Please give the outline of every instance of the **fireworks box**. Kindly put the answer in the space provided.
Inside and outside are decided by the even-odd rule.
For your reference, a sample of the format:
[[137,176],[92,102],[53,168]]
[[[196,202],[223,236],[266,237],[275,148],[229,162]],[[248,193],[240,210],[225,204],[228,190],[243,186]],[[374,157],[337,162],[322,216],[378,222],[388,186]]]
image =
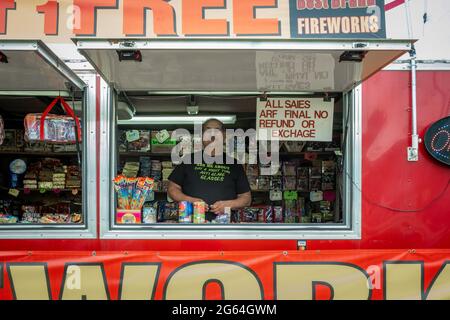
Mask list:
[[259,176],[257,180],[257,186],[258,190],[269,190],[270,188],[270,177],[264,176]]
[[125,152],[128,150],[128,146],[126,136],[126,131],[124,130],[119,130],[118,137],[118,146],[119,152]]
[[296,176],[296,163],[294,162],[283,162],[283,166],[282,167],[283,171],[283,175],[286,176]]
[[141,210],[129,210],[117,209],[116,216],[116,223],[119,224],[140,224],[141,222]]
[[273,223],[273,210],[272,206],[260,206],[255,208],[259,208],[259,210],[257,216],[257,221],[261,223]]
[[4,132],[4,139],[2,145],[0,146],[0,150],[3,151],[17,151],[18,149],[16,145],[16,134],[17,134],[16,130],[10,129],[5,129]]
[[247,223],[257,222],[258,220],[258,215],[260,212],[260,208],[252,207],[245,207],[241,212],[241,217],[240,221]]
[[283,207],[281,206],[274,206],[273,209],[274,222],[277,223],[282,223],[284,222]]
[[128,145],[128,151],[135,152],[149,152],[150,150],[150,133],[149,131],[141,130],[142,131],[136,130],[126,131],[126,137]]

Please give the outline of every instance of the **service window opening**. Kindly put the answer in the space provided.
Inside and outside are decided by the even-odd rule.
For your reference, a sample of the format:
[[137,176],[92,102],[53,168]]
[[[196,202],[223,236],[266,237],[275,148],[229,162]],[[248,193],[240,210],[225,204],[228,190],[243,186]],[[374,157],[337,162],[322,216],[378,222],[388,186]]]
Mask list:
[[[44,139],[40,142],[40,121],[43,112],[56,96],[48,96],[41,92],[37,95],[11,95],[5,92],[0,96],[1,134],[0,155],[0,231],[24,229],[29,230],[55,228],[84,228],[86,219],[83,208],[82,165],[83,161],[82,142],[83,133],[79,138],[74,135],[76,128],[74,118],[68,115],[58,102],[46,117]],[[69,96],[63,97],[79,119],[82,127],[82,94],[78,93],[76,99]]]
[[[140,93],[127,92],[116,105],[116,162],[114,186],[114,207],[111,219],[112,227],[118,229],[171,227],[176,228],[207,228],[211,226],[242,229],[249,227],[263,230],[291,226],[297,229],[325,229],[346,226],[348,218],[344,213],[343,206],[345,199],[343,175],[344,123],[347,116],[344,112],[344,95],[340,93],[326,94],[304,94],[284,96],[277,95],[201,94],[144,95]],[[224,151],[234,158],[242,161],[243,170],[249,185],[252,199],[251,204],[237,209],[225,210],[224,214],[208,214],[208,206],[213,203],[206,203],[206,215],[202,216],[205,209],[196,203],[175,202],[168,195],[169,178],[179,162],[173,159],[173,153],[179,155],[178,159],[202,147],[202,134],[194,126],[194,122],[203,123],[210,118],[219,119],[227,130],[224,141]],[[217,168],[202,164],[193,166],[211,181],[224,175]],[[229,134],[232,130],[240,130],[246,134],[243,140]],[[145,192],[145,176],[152,179],[151,191]],[[173,133],[181,129],[186,134],[175,137]],[[271,144],[270,137],[281,139]],[[252,133],[259,140],[251,140]],[[131,117],[130,107],[135,113]],[[262,159],[260,152],[267,157]]]
[[[230,39],[226,41],[214,39],[155,39],[151,41],[138,39],[75,39],[78,49],[92,64],[110,86],[110,106],[104,111],[106,140],[104,151],[114,155],[108,170],[110,177],[108,197],[104,199],[108,208],[102,215],[101,232],[103,238],[202,239],[359,239],[361,235],[361,82],[412,48],[409,40],[332,40]],[[258,135],[266,131],[266,137],[280,136],[279,155],[280,171],[266,175],[263,162],[246,165],[242,174],[247,176],[252,196],[251,204],[230,212],[229,216],[209,223],[195,223],[188,218],[186,223],[180,223],[180,207],[183,218],[190,215],[190,204],[178,206],[167,198],[167,181],[175,165],[167,153],[180,142],[170,136],[171,131],[184,127],[192,138],[193,127],[185,123],[195,115],[203,119],[222,116],[227,128],[255,129]],[[125,188],[119,184],[128,182],[126,174],[138,177],[150,174],[151,180],[132,180],[128,195],[123,192],[122,197],[138,198],[143,208],[129,209],[117,195]],[[260,102],[265,99],[278,98],[269,109]],[[142,199],[142,192],[151,181],[153,190]],[[289,102],[290,108],[286,107],[289,100],[306,100],[311,100],[307,109],[305,103]],[[163,121],[167,116],[172,116],[173,125]],[[113,182],[119,176],[118,186]],[[247,149],[250,156],[255,150]],[[278,108],[278,102],[285,110]]]

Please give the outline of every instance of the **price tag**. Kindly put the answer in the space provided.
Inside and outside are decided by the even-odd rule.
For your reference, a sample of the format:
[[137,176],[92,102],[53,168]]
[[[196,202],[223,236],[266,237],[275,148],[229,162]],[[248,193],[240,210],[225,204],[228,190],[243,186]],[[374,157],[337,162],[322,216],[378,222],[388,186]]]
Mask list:
[[269,194],[269,197],[271,201],[281,201],[282,199],[282,192],[277,190],[271,190]]
[[297,200],[298,198],[298,193],[295,191],[284,191],[284,199],[287,200]]
[[140,137],[139,132],[138,130],[131,130],[126,132],[126,138],[128,142],[131,142],[139,140]]
[[311,192],[310,193],[310,200],[311,202],[315,202],[322,201],[323,199],[323,193],[324,192],[320,191],[313,192],[315,191]]
[[335,155],[340,156],[342,156],[343,155],[341,151],[342,150],[336,150],[334,151]]
[[20,191],[16,189],[9,189],[9,190],[8,194],[14,196],[14,197],[18,197],[18,196],[20,193]]
[[164,129],[156,133],[156,137],[157,141],[161,144],[165,141],[170,137],[170,135],[167,130]]

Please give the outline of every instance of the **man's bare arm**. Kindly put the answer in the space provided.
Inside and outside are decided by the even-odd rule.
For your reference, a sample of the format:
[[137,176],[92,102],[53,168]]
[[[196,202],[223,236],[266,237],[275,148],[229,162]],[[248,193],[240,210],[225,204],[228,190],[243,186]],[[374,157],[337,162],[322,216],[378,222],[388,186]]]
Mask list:
[[250,206],[252,201],[251,192],[245,192],[247,193],[239,194],[237,195],[237,199],[228,201],[228,206],[232,209],[239,209],[245,207]]

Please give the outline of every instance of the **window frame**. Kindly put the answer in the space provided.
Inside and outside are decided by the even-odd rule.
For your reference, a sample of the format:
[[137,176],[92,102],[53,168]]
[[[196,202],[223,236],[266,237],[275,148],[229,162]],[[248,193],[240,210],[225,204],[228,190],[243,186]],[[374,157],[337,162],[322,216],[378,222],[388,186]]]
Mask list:
[[[83,83],[83,87],[80,89],[83,93],[82,114],[82,134],[83,138],[82,149],[82,202],[83,224],[50,224],[46,225],[42,224],[8,224],[0,225],[0,239],[93,239],[97,237],[97,233],[96,204],[97,200],[96,193],[96,165],[97,161],[96,150],[96,90],[95,83],[97,75],[93,72],[83,72],[75,73],[51,53],[48,48],[40,49],[57,61],[58,65],[58,72],[66,76],[65,71],[70,70],[70,75],[66,79],[77,79]],[[62,95],[70,95],[70,92],[57,91]],[[32,91],[27,94],[34,95]],[[18,91],[12,94],[18,95]],[[49,91],[49,95],[55,94]],[[41,95],[46,93],[42,90]],[[21,93],[25,96],[27,92]]]
[[[361,155],[362,151],[361,138],[362,133],[361,126],[361,83],[366,79],[411,49],[414,40],[380,39],[369,40],[347,39],[316,39],[310,40],[300,39],[229,39],[225,40],[212,38],[198,39],[173,39],[169,38],[149,39],[128,38],[122,39],[73,38],[79,50],[103,78],[109,87],[104,89],[105,103],[100,111],[101,141],[101,154],[110,155],[110,162],[101,166],[100,235],[102,239],[274,239],[361,239]],[[117,63],[115,52],[122,50],[166,50],[173,51],[218,50],[233,51],[237,50],[300,51],[326,52],[331,51],[367,51],[360,77],[349,80],[341,90],[331,92],[342,93],[346,102],[344,108],[350,111],[348,135],[346,134],[346,149],[343,185],[345,198],[343,208],[346,219],[344,225],[320,225],[308,226],[304,225],[300,228],[292,228],[292,225],[272,225],[261,230],[261,226],[218,225],[194,226],[167,225],[143,226],[114,226],[115,209],[112,179],[116,174],[117,151],[115,121],[115,111],[116,91],[145,91],[152,90],[152,94],[176,94],[185,93],[194,94],[198,92],[171,90],[171,86],[153,87],[145,83],[145,72],[140,68],[142,79],[134,79],[142,82],[133,86],[128,77],[118,77],[119,71],[113,63]],[[199,92],[215,93],[202,83],[194,88]],[[122,66],[121,72],[134,72],[133,68],[128,69]],[[324,87],[316,92],[330,93]],[[281,96],[285,92],[267,92]],[[142,68],[150,68],[151,64],[146,63]],[[111,52],[114,57],[114,61],[109,61]],[[287,91],[291,95],[297,92]],[[253,94],[260,94],[257,89]],[[227,94],[233,94],[223,90]]]
[[348,116],[349,127],[346,135],[346,151],[344,171],[343,188],[344,197],[343,212],[345,224],[288,224],[284,225],[266,224],[241,225],[237,224],[220,225],[220,224],[198,226],[198,225],[163,224],[147,225],[115,225],[115,195],[112,181],[116,174],[118,157],[117,134],[117,121],[115,111],[118,96],[116,90],[105,83],[102,87],[102,101],[106,101],[100,113],[102,138],[101,153],[111,155],[109,165],[102,166],[100,176],[109,178],[101,181],[102,185],[101,206],[100,237],[104,239],[209,239],[237,239],[241,240],[270,239],[276,240],[287,239],[295,240],[316,239],[361,239],[361,156],[362,152],[361,137],[361,108],[361,85],[343,94],[343,130],[345,130],[345,122]]

